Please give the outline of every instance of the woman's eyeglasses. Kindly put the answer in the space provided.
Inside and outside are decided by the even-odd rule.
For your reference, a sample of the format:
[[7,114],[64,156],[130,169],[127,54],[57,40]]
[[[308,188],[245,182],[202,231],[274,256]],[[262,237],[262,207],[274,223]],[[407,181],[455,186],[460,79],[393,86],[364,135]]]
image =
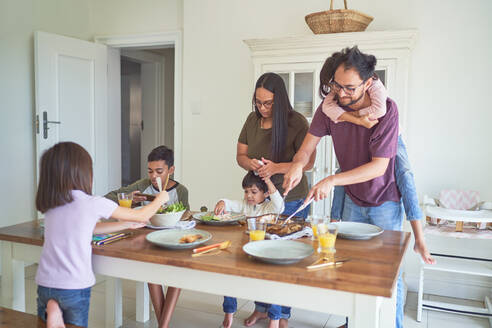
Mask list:
[[256,99],[254,102],[254,105],[259,109],[263,106],[267,109],[271,109],[274,103],[274,101],[273,100],[269,100],[262,102],[260,100]]

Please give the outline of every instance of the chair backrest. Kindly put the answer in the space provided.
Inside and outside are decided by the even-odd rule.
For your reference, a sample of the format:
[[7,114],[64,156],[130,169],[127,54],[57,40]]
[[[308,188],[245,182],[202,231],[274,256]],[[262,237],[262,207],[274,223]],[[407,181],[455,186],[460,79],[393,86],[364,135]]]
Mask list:
[[473,209],[480,201],[480,196],[477,191],[455,190],[442,190],[440,193],[439,202],[441,206],[446,208],[460,210],[466,210]]

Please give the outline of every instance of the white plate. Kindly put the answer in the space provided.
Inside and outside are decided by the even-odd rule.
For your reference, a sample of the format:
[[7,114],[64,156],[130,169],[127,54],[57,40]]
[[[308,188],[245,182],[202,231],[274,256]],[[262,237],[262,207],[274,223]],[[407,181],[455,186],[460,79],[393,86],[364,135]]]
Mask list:
[[244,252],[253,257],[264,262],[275,264],[290,264],[298,262],[307,257],[313,254],[314,250],[312,246],[305,243],[288,240],[265,240],[261,241],[256,241],[247,243],[243,247]]
[[[164,230],[152,232],[146,235],[146,240],[158,246],[173,249],[181,249],[192,248],[198,245],[202,244],[211,239],[211,234],[206,231],[195,229],[188,230]],[[190,234],[198,234],[202,235],[202,239],[200,239],[192,243],[180,243],[179,241],[181,237]]]
[[230,213],[233,218],[229,220],[218,221],[212,220],[214,221],[206,221],[202,219],[202,216],[207,215],[213,215],[213,213],[211,212],[199,212],[201,213],[196,213],[191,216],[196,220],[199,221],[204,224],[209,225],[219,225],[217,226],[235,224],[240,220],[244,220],[246,217],[243,215],[239,213]]
[[346,239],[361,240],[367,240],[379,235],[385,231],[378,226],[364,223],[354,222],[336,222],[334,223],[338,228],[338,237]]

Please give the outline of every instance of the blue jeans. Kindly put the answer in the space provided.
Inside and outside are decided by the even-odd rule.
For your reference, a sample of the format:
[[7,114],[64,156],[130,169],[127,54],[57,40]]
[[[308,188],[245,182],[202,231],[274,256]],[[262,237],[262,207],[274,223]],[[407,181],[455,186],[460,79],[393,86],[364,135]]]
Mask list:
[[67,289],[47,288],[39,285],[37,291],[38,295],[37,302],[38,315],[42,320],[46,321],[46,309],[48,301],[51,299],[55,300],[58,304],[63,314],[64,323],[84,327],[88,326],[89,311],[91,288],[79,289]]
[[255,301],[255,311],[261,312],[263,313],[267,312],[268,317],[273,320],[285,319],[289,319],[291,315],[291,308],[289,307],[283,306],[264,303]]
[[237,299],[234,297],[232,297],[224,296],[223,307],[223,312],[226,313],[235,313],[237,310]]
[[[286,215],[290,215],[296,211],[303,203],[305,199],[299,199],[294,201],[286,202],[285,205],[284,212],[281,214]],[[300,217],[306,219],[308,215],[309,211],[310,205],[304,209],[296,214],[297,217]]]
[[[255,301],[255,310],[263,313],[268,312],[268,317],[274,320],[285,319],[289,319],[291,315],[291,309],[292,308],[278,305],[272,305],[265,303]],[[235,297],[231,297],[225,296],[223,303],[223,309],[224,313],[235,313],[237,310],[237,300]]]
[[[404,217],[404,212],[402,202],[398,202],[388,201],[377,207],[362,207],[357,205],[351,200],[349,196],[345,197],[342,219],[342,221],[346,221],[367,223],[375,225],[387,230],[392,230],[401,231]],[[403,327],[403,287],[401,273],[400,271],[397,283],[396,316],[396,323],[395,327],[399,328]]]
[[[423,218],[423,214],[420,208],[414,179],[405,145],[400,135],[398,138],[398,145],[395,163],[395,179],[402,198],[407,220],[419,220]],[[336,186],[334,189],[334,196],[331,211],[331,218],[339,220],[342,218],[342,210],[344,207],[345,191],[343,186]]]

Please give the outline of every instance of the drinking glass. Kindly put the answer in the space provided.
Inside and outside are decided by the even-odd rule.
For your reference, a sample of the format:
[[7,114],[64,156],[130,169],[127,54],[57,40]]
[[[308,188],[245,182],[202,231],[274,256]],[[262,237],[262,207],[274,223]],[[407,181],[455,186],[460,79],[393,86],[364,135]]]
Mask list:
[[250,239],[250,241],[255,241],[264,240],[265,238],[266,226],[266,222],[263,220],[258,220],[255,218],[251,218],[247,220]]
[[120,206],[124,207],[131,208],[133,198],[133,194],[131,193],[118,193],[118,201]]
[[312,230],[313,233],[312,240],[317,240],[318,236],[318,232],[317,225],[321,223],[325,223],[326,221],[326,219],[322,217],[316,216],[312,216],[309,220]]
[[324,222],[317,225],[318,239],[319,243],[318,244],[318,253],[336,253],[335,244],[338,230],[337,225],[330,223]]

